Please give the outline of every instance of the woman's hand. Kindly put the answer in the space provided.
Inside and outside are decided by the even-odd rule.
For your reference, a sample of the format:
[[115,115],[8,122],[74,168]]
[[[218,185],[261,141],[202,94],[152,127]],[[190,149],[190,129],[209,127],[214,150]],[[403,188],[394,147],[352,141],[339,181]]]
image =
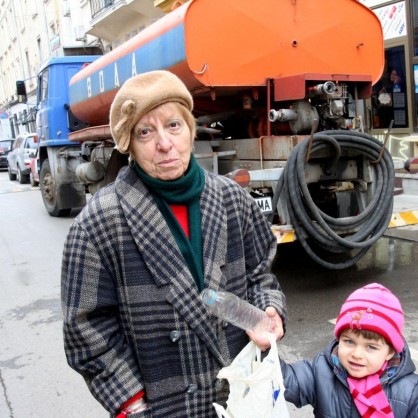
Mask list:
[[[276,341],[280,340],[284,336],[283,322],[280,316],[274,307],[267,307],[265,311],[268,317],[270,317],[272,321],[272,329],[269,331],[275,335]],[[259,334],[252,331],[247,331],[247,334],[252,341],[262,350],[260,351],[266,351],[270,347],[270,343],[268,339]]]

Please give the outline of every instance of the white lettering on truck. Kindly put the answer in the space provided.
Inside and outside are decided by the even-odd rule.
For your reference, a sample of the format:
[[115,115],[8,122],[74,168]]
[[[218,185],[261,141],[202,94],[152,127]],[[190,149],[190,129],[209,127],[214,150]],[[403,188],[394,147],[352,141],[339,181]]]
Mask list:
[[99,86],[101,94],[103,92],[104,92],[105,88],[104,90],[104,76],[103,71],[100,71],[99,74]]
[[136,64],[135,53],[133,53],[132,56],[132,77],[136,75],[137,75]]
[[87,96],[90,97],[91,97],[92,92],[91,89],[91,78],[89,77],[87,77]]
[[115,62],[114,69],[114,86],[116,87],[120,87],[120,85],[118,73],[118,68],[116,63]]

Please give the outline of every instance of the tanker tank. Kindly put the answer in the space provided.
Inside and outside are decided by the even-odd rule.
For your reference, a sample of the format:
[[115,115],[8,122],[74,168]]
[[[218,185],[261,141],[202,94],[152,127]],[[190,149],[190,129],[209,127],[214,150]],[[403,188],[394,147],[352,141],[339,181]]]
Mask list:
[[70,108],[77,118],[92,126],[107,125],[110,105],[118,89],[125,80],[136,74],[157,69],[166,69],[176,74],[184,81],[194,97],[196,116],[220,112],[236,107],[244,92],[249,90],[253,98],[266,97],[265,88],[268,79],[282,79],[301,74],[334,74],[356,82],[356,75],[368,75],[373,84],[379,79],[383,71],[384,55],[382,30],[379,20],[371,10],[354,0],[300,0],[293,2],[286,0],[263,0],[263,7],[253,0],[193,0],[186,3],[161,18],[116,49],[108,53],[76,74],[70,82]]

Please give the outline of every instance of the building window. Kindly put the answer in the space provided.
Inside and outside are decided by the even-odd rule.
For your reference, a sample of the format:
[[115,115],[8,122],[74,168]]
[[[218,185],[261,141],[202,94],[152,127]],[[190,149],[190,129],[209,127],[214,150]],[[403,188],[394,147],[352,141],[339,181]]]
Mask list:
[[408,128],[408,111],[406,89],[406,76],[405,49],[403,45],[385,49],[385,69],[381,78],[375,85],[373,89],[372,101],[373,115],[373,129],[387,129],[393,119],[393,128]]
[[414,56],[418,56],[418,2],[416,1],[412,1],[412,12],[413,32],[413,36],[414,52]]
[[29,53],[26,49],[25,54],[26,63],[27,73],[27,77],[30,77],[31,75],[31,67],[30,62]]
[[415,86],[414,87],[415,97],[416,115],[416,123],[418,126],[418,65],[416,64],[413,65],[414,78],[414,82]]
[[43,58],[41,42],[41,38],[39,36],[36,41],[37,41],[37,46],[39,61],[41,63],[43,62]]

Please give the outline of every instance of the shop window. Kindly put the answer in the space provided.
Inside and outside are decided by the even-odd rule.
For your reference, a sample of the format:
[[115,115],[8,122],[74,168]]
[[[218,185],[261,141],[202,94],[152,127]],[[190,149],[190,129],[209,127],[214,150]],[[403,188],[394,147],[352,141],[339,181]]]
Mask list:
[[411,2],[412,6],[412,18],[413,30],[414,50],[414,56],[418,56],[418,1],[415,0]]
[[406,89],[406,77],[405,50],[404,46],[398,46],[385,49],[385,69],[381,78],[373,88],[372,102],[373,120],[373,129],[387,129],[393,119],[393,128],[408,128],[408,111]]

